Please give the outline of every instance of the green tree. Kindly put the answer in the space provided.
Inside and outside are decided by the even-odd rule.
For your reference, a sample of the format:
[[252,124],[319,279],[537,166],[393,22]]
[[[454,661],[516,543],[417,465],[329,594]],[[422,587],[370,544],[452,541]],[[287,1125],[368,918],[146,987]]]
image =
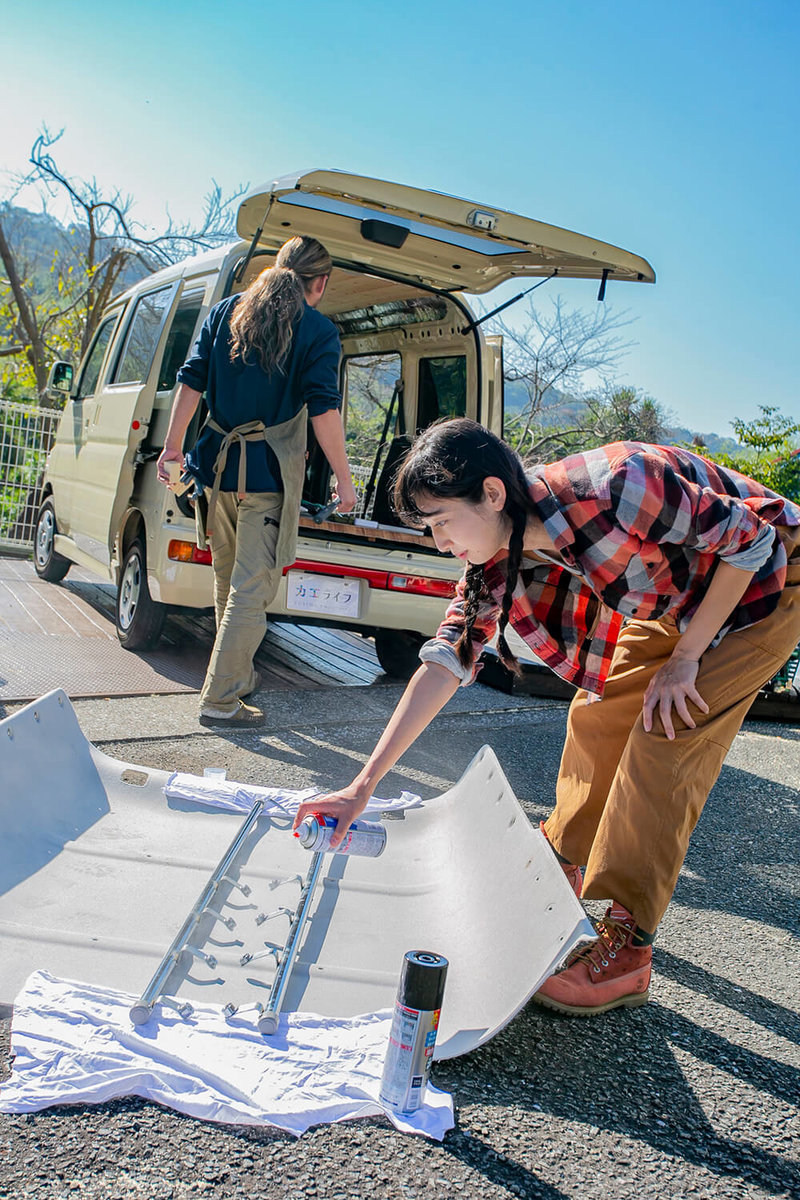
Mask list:
[[703,447],[702,452],[721,465],[729,467],[749,476],[774,491],[794,501],[800,501],[800,455],[796,452],[800,439],[800,424],[785,416],[777,406],[758,405],[760,415],[749,422],[734,418],[731,424],[738,441],[744,448],[742,453],[732,454],[719,453],[712,455]]
[[668,416],[663,407],[653,398],[630,387],[618,387],[601,396],[588,396],[569,405],[569,419],[556,419],[546,428],[538,428],[536,439],[531,443],[528,458],[549,459],[594,448],[610,442],[628,440],[658,443],[665,441]]

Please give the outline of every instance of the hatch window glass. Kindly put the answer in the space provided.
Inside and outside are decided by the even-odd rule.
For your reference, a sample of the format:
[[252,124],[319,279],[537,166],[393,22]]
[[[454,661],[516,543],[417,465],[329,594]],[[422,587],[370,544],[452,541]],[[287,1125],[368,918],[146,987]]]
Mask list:
[[172,287],[167,287],[143,296],[138,300],[115,375],[114,383],[135,383],[144,381],[149,373],[165,314],[172,295]]
[[399,354],[388,353],[352,357],[347,360],[345,374],[346,445],[358,499],[358,513],[363,515],[370,479],[373,478],[373,490],[387,453],[396,437],[404,431],[402,396],[397,387],[401,378],[401,359]]
[[440,418],[466,417],[467,366],[465,356],[422,358],[419,363],[417,419],[417,429],[423,429]]
[[175,387],[177,372],[187,359],[203,302],[204,292],[197,292],[181,298],[172,325],[168,334],[157,383],[157,392],[170,391]]
[[77,390],[75,398],[80,400],[95,394],[103,361],[118,319],[118,315],[114,315],[100,325],[90,352],[84,366]]

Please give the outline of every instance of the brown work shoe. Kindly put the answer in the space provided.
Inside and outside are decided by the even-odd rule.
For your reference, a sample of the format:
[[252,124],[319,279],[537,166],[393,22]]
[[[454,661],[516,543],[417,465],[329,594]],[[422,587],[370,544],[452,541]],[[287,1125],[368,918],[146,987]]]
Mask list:
[[201,725],[213,728],[228,728],[255,727],[263,725],[266,720],[265,714],[258,708],[245,704],[240,700],[237,708],[229,714],[213,709],[209,712],[201,712],[199,719]]
[[633,1007],[646,1003],[649,997],[652,956],[652,945],[635,946],[632,941],[636,927],[630,914],[620,905],[614,904],[607,911],[604,919],[596,923],[597,941],[579,948],[569,958],[565,967],[547,980],[532,998],[539,1004],[566,1014],[584,1016],[596,1015],[621,1006]]
[[[580,899],[582,891],[583,881],[583,874],[580,866],[562,861],[560,856],[555,854],[569,883],[576,896]],[[540,820],[540,830],[550,845],[550,841],[545,830],[545,823]]]

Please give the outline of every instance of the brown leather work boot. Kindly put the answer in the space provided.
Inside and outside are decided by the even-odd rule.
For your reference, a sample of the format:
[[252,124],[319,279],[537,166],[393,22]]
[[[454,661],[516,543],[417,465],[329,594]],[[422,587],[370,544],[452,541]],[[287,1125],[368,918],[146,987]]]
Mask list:
[[622,1006],[633,1007],[646,1003],[649,997],[652,956],[652,945],[634,946],[633,942],[636,926],[631,916],[621,905],[613,904],[607,911],[605,917],[596,924],[597,940],[574,951],[564,968],[549,978],[532,998],[538,1003],[561,1013],[582,1016],[593,1016]]

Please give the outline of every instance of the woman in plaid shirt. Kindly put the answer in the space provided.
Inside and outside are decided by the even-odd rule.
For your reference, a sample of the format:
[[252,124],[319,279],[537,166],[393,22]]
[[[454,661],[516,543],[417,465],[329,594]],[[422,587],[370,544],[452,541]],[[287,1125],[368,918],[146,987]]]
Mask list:
[[690,836],[736,733],[759,689],[783,665],[800,639],[800,508],[737,472],[722,468],[685,450],[632,442],[616,443],[525,472],[519,457],[497,437],[473,421],[458,419],[431,426],[417,438],[398,476],[394,504],[406,523],[430,527],[438,548],[462,559],[466,569],[437,635],[419,652],[422,660],[366,766],[347,788],[301,807],[296,824],[313,810],[338,817],[337,844],[383,777],[460,686],[474,681],[482,648],[497,631],[499,656],[513,670],[519,669],[504,636],[509,623],[543,662],[580,688],[571,703],[554,811],[542,827],[578,896],[612,901],[591,945],[578,951],[537,993],[537,1001],[563,1012],[588,1015],[647,1001],[654,933],[674,890]]

